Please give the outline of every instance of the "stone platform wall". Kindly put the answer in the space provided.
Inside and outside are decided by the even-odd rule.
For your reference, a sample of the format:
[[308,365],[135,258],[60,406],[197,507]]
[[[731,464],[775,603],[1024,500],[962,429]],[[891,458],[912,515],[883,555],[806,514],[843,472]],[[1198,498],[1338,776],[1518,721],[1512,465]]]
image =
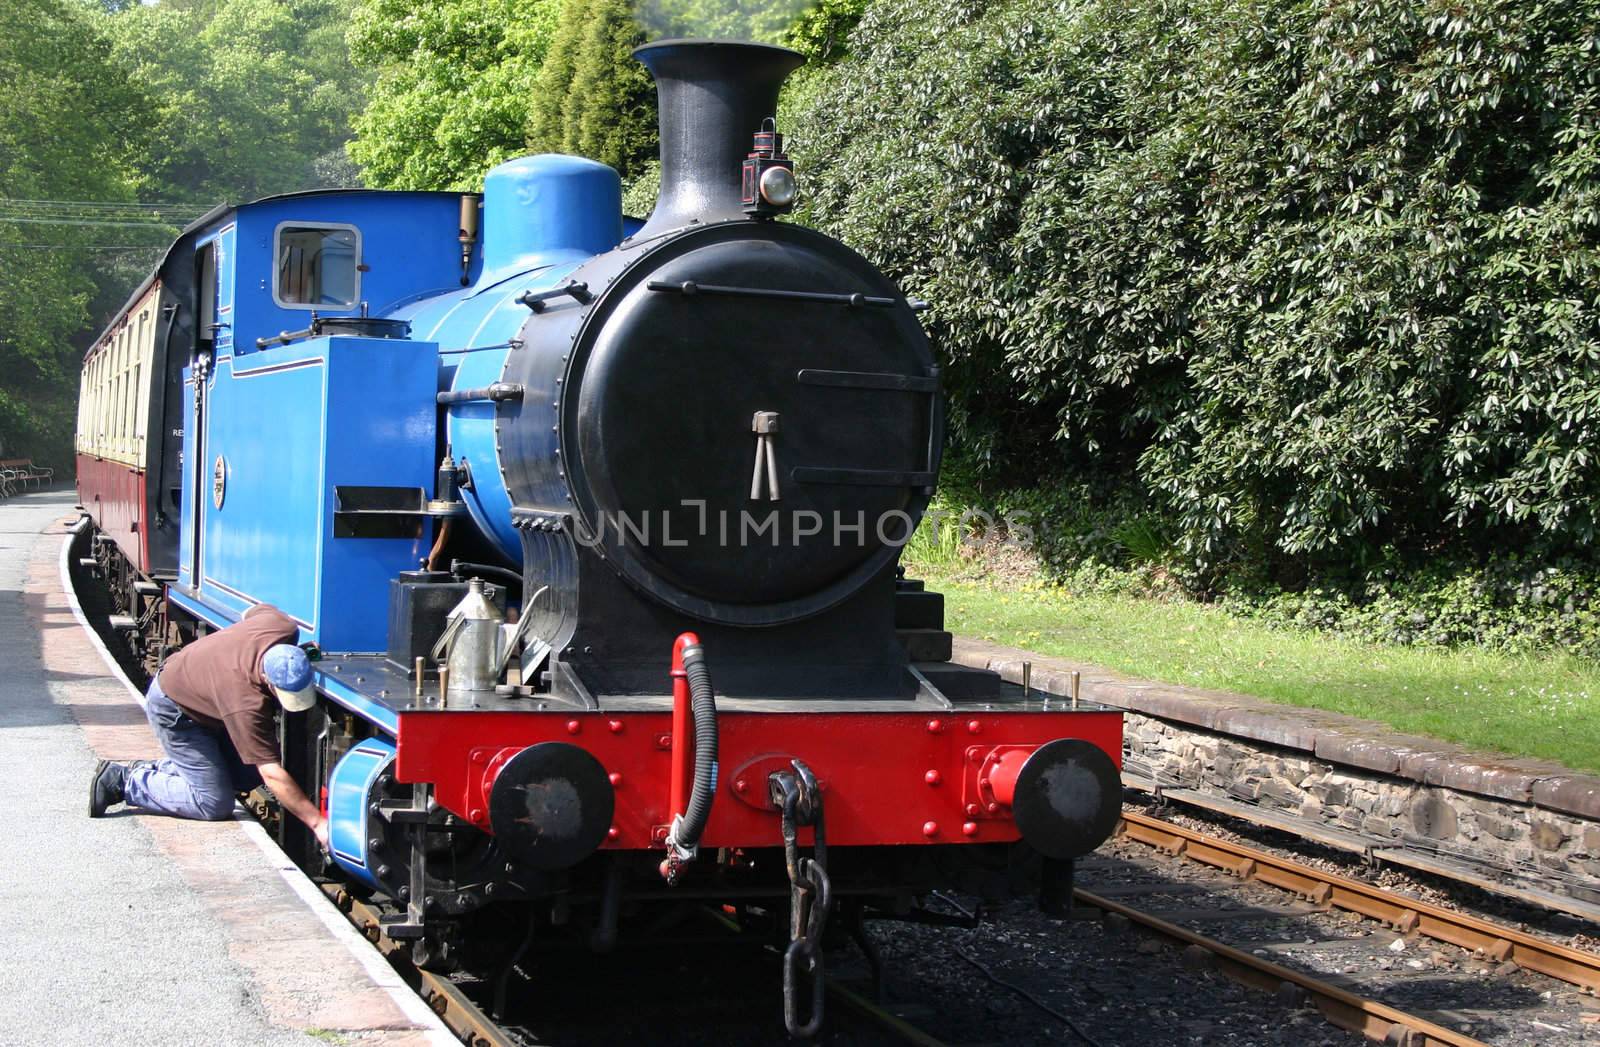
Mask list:
[[1537,868],[1589,879],[1600,877],[1600,823],[1529,804],[1495,799],[1393,776],[1365,772],[1323,760],[1305,752],[1272,747],[1132,712],[1125,720],[1125,746],[1131,769],[1150,772],[1159,785],[1188,788],[1281,812],[1364,837],[1375,847],[1426,843],[1451,855],[1476,855],[1504,868]]
[[1313,839],[1320,834],[1348,848],[1386,856],[1398,852],[1482,868],[1485,878],[1520,884],[1525,891],[1551,891],[1600,907],[1600,779],[1553,763],[1472,752],[1438,740],[1402,734],[1382,724],[1343,715],[1274,704],[1242,695],[1157,684],[1124,677],[1090,666],[960,637],[955,644],[955,662],[996,671],[1012,683],[1022,683],[1024,662],[1033,688],[1055,695],[1069,695],[1076,671],[1082,699],[1125,709],[1125,769],[1134,780],[1146,775],[1162,790],[1186,790],[1291,821]]

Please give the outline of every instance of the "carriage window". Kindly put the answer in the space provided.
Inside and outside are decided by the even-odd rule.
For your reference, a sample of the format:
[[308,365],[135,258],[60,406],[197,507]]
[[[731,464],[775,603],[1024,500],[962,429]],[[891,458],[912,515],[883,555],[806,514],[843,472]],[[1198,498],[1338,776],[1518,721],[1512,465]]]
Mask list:
[[360,233],[352,226],[282,225],[277,230],[274,299],[279,306],[287,308],[354,308],[359,298]]

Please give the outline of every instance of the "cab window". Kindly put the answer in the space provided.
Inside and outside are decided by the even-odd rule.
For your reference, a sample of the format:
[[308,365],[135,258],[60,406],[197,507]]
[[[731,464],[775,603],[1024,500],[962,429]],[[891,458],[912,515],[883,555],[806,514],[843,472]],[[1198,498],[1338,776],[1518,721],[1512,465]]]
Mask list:
[[353,308],[359,300],[360,233],[352,226],[285,224],[277,229],[275,248],[274,300],[281,308]]

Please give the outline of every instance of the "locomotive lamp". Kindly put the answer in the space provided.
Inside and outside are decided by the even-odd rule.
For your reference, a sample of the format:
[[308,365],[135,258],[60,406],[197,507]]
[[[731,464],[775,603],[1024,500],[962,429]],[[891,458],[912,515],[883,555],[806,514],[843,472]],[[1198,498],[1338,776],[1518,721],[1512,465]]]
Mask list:
[[783,136],[776,132],[774,118],[767,118],[755,134],[752,151],[743,162],[742,200],[746,214],[758,218],[768,218],[790,211],[798,195],[792,160],[785,155]]

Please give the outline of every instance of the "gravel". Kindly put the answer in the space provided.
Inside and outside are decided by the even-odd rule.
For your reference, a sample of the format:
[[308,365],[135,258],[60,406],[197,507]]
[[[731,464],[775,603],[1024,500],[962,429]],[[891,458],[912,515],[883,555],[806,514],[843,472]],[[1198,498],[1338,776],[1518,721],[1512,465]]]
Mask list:
[[[1126,928],[1091,918],[1062,922],[1047,918],[1029,903],[1015,902],[993,913],[993,919],[975,930],[875,922],[869,930],[891,972],[885,1008],[945,1043],[962,1045],[1044,1043],[1123,1045],[1255,1044],[1312,1047],[1359,1044],[1362,1038],[1335,1029],[1310,1008],[1285,1006],[1266,994],[1243,988],[1211,971],[1185,969],[1181,951]],[[605,958],[549,958],[531,962],[529,981],[519,981],[511,996],[521,1005],[526,1037],[547,1044],[637,1040],[654,1044],[784,1043],[776,956],[725,946],[621,953]],[[818,1042],[831,1045],[883,1044],[904,1042],[830,999],[826,1027]],[[867,994],[865,962],[852,944],[829,950],[829,971],[856,992]],[[997,985],[963,955],[1009,985]]]

